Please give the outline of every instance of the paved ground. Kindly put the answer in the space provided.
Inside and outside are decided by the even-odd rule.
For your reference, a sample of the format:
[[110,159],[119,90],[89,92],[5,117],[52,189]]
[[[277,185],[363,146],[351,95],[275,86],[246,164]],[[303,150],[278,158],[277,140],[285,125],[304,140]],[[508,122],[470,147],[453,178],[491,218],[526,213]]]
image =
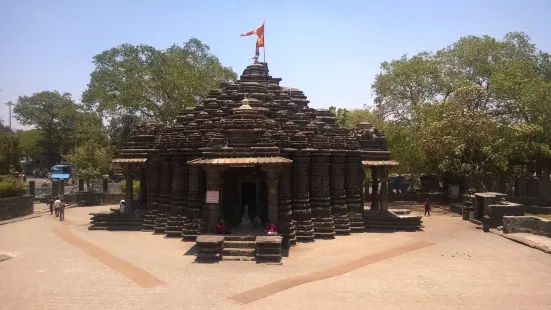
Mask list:
[[[490,233],[484,233],[457,217],[435,210],[430,218],[424,218],[426,231],[411,233],[363,233],[331,241],[321,240],[311,244],[298,244],[281,266],[257,264],[249,262],[225,262],[217,264],[195,264],[193,255],[189,255],[192,244],[143,232],[88,232],[88,212],[109,209],[103,207],[67,209],[65,223],[61,223],[48,214],[32,219],[0,226],[0,254],[8,254],[14,258],[0,262],[0,309],[298,309],[485,309],[551,309],[551,256]],[[264,286],[276,285],[297,277],[323,279],[306,283],[240,306],[224,299]],[[340,268],[341,264],[358,265],[353,268]],[[379,257],[367,263],[358,263],[371,257]],[[159,281],[143,282],[148,276]],[[415,245],[431,243],[423,247]],[[409,247],[418,249],[405,251]]]

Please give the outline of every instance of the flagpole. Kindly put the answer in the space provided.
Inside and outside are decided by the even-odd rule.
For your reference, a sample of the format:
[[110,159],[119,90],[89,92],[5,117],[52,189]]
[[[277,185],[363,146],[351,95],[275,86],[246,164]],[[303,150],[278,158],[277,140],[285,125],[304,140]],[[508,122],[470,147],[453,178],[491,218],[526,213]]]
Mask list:
[[[265,54],[265,34],[264,36],[264,40],[263,55],[263,61],[266,65]],[[263,22],[264,28],[264,32],[265,30],[265,19]]]

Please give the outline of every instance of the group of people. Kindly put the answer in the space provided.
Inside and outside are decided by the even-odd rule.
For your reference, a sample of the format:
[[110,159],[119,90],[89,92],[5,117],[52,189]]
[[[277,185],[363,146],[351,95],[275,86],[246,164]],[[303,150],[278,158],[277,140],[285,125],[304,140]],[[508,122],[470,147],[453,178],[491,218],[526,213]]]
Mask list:
[[[215,234],[220,234],[222,235],[227,234],[231,234],[231,230],[230,229],[222,218],[220,218],[218,222],[216,224],[214,228],[215,232]],[[276,225],[274,224],[269,220],[267,220],[265,227],[265,234],[268,235],[276,235],[278,234],[278,230]]]
[[60,221],[64,221],[64,213],[66,205],[62,197],[61,196],[57,196],[50,199],[48,203],[50,210],[50,211],[53,216],[54,212],[55,212],[55,217],[59,217]]

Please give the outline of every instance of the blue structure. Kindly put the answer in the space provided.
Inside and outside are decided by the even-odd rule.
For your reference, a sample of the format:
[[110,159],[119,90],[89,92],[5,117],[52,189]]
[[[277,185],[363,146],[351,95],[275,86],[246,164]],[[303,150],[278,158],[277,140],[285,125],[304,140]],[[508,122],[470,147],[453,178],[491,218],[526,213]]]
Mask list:
[[51,175],[50,179],[58,179],[67,180],[71,177],[72,173],[72,167],[68,165],[56,165],[51,168]]

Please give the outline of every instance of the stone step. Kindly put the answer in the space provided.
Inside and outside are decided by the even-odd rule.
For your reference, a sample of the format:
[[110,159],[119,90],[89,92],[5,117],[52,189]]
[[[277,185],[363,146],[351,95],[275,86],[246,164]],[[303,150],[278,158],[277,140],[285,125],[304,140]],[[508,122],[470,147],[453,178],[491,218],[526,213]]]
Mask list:
[[250,256],[254,257],[255,255],[255,249],[245,248],[230,248],[224,247],[223,252],[223,256]]
[[120,231],[141,231],[143,227],[139,226],[97,226],[93,225],[88,228],[90,230],[101,230]]
[[255,242],[253,241],[233,241],[225,240],[224,243],[224,247],[227,248],[247,248],[254,249],[255,247]]
[[222,259],[222,261],[255,261],[255,257],[253,256],[223,256]]
[[224,235],[224,240],[227,241],[255,241],[256,237],[254,236],[242,236],[230,235],[226,235],[225,237]]

